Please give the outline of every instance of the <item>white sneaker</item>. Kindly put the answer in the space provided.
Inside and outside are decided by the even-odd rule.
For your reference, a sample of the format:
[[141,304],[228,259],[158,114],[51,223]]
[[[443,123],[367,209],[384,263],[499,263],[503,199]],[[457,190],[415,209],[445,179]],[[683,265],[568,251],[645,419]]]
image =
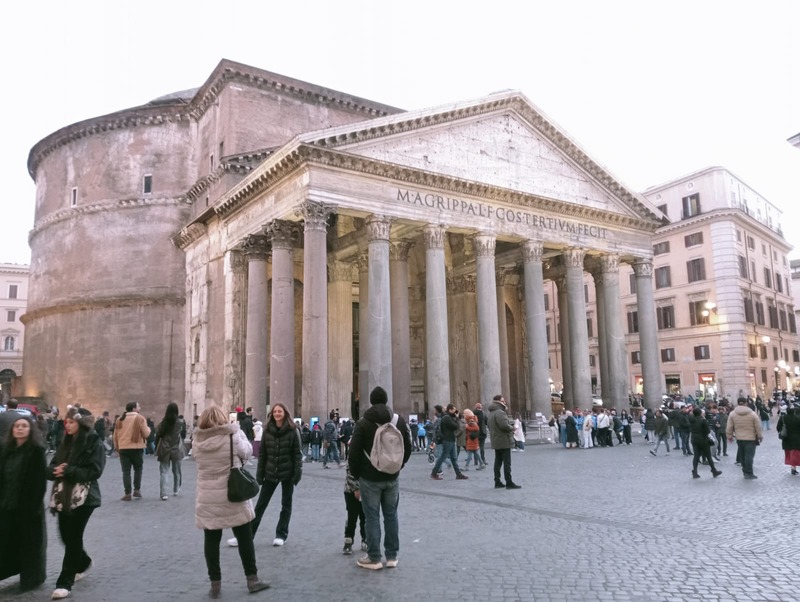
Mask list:
[[75,582],[79,581],[84,578],[89,571],[93,566],[93,562],[89,564],[89,565],[85,570],[85,571],[78,573],[75,574],[74,579]]
[[285,542],[285,540],[281,538],[275,538],[273,541],[273,546],[283,546]]
[[232,547],[238,547],[238,542],[236,538],[234,537],[227,540],[227,544]]
[[71,592],[67,589],[63,588],[58,588],[53,591],[51,598],[55,600],[58,599],[63,599],[69,597]]

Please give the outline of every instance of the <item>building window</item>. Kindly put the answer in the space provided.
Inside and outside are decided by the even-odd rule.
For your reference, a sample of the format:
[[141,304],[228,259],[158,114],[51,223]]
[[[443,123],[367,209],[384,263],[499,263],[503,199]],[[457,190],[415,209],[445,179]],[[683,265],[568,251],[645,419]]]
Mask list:
[[796,321],[793,308],[790,308],[788,313],[789,325],[789,331],[793,334],[797,333],[796,325]]
[[4,339],[4,351],[14,351],[15,345],[15,337],[13,336],[6,336]]
[[7,313],[7,322],[11,323],[16,321],[16,310],[8,310]]
[[588,289],[588,285],[584,284],[584,297],[585,303],[589,304],[589,296]]
[[689,302],[690,322],[692,326],[703,325],[708,324],[708,315],[703,315],[705,308],[706,300]]
[[688,282],[692,282],[704,280],[706,277],[703,257],[687,261],[687,272]]
[[671,285],[670,266],[664,266],[655,269],[655,288],[658,289],[670,287]]
[[769,305],[768,307],[769,323],[770,328],[778,328],[778,317],[777,308],[773,305]]
[[748,279],[747,259],[742,255],[738,255],[739,271],[739,276],[744,279]]
[[661,362],[675,362],[675,352],[674,348],[666,348],[661,350]]
[[758,348],[759,346],[755,344],[750,344],[748,345],[749,349],[749,358],[754,359],[758,357]]
[[686,248],[699,245],[703,243],[703,232],[697,232],[684,237]]
[[591,367],[595,367],[595,357],[594,355],[590,355],[589,358],[589,366]]
[[700,345],[694,347],[694,355],[696,360],[705,360],[710,359],[710,350],[708,345]]
[[788,330],[788,326],[787,317],[786,313],[784,309],[780,309],[778,313],[779,319],[780,329],[786,331]]
[[699,193],[696,193],[682,198],[682,219],[686,219],[699,214],[701,212],[700,203],[700,197]]
[[14,284],[10,284],[9,287],[8,298],[11,299],[17,299],[18,291],[18,285]]
[[659,330],[671,329],[675,327],[674,307],[670,305],[671,306],[662,306],[656,308],[657,322]]
[[631,273],[629,276],[629,282],[630,294],[636,294],[637,292],[636,278],[635,273]]
[[762,302],[756,300],[755,305],[756,323],[760,325],[765,325],[765,320],[764,307]]
[[546,325],[546,340],[549,345],[551,342],[550,325],[548,322]]
[[628,333],[638,333],[638,311],[629,311],[627,313]]
[[74,207],[75,206],[77,205],[77,201],[78,191],[77,187],[73,187],[71,190],[70,206]]
[[549,311],[549,295],[548,293],[544,293],[544,309],[545,311]]
[[763,242],[762,245],[762,254],[765,258],[767,255],[767,248],[765,244]]
[[200,359],[200,335],[196,334],[194,341],[193,363],[199,363]]
[[736,229],[736,237],[737,243],[741,243],[742,241],[742,232],[738,229]]
[[747,238],[747,245],[749,249],[754,251],[755,249],[755,241],[753,237],[748,235]]
[[751,298],[744,298],[744,307],[745,321],[749,323],[754,323],[753,303]]
[[640,351],[635,351],[631,352],[631,363],[634,364],[640,364]]
[[667,217],[668,217],[668,208],[667,204],[662,204],[657,206],[657,209]]
[[771,270],[765,267],[764,270],[764,285],[768,288],[772,289],[772,277]]
[[750,276],[753,282],[753,283],[757,283],[755,262],[751,260],[750,265],[751,269],[750,272]]
[[670,245],[669,241],[665,241],[655,244],[653,247],[653,251],[654,255],[658,255],[668,253],[670,252]]
[[775,288],[779,293],[783,293],[783,281],[781,276],[779,273],[775,273]]
[[800,353],[797,349],[793,349],[792,352],[793,363],[800,363]]
[[221,162],[224,155],[224,141],[221,141],[219,144],[219,158]]
[[209,171],[212,172],[213,172],[215,168],[214,156],[212,153],[209,157]]
[[152,175],[145,175],[143,179],[143,194],[152,194]]
[[774,346],[772,347],[773,351],[773,361],[778,361],[779,356],[777,347]]

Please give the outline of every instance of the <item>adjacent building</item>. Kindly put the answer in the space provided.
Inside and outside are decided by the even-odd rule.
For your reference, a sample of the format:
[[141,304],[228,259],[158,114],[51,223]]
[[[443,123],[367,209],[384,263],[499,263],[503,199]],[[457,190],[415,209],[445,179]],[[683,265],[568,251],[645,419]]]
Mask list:
[[9,396],[21,394],[17,388],[19,378],[23,372],[24,325],[20,319],[25,313],[28,295],[29,266],[25,265],[1,263],[0,268],[0,402],[7,400]]

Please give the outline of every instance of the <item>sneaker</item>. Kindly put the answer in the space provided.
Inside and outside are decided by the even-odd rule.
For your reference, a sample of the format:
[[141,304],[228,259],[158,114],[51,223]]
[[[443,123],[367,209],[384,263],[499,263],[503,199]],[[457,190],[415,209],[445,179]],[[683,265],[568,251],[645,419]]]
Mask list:
[[521,486],[514,483],[509,483],[506,485],[506,489],[519,489],[523,488]]
[[284,545],[285,541],[283,538],[278,537],[273,540],[273,544],[272,545],[276,547]]
[[345,538],[343,547],[342,552],[345,555],[350,555],[352,554],[352,550],[353,542],[352,538]]
[[504,484],[501,482],[496,482],[494,486],[497,489],[505,488],[505,484]]
[[178,489],[173,492],[173,496],[178,496],[178,495],[180,492],[180,486]]
[[76,573],[74,577],[74,581],[76,582],[84,578],[89,571],[93,566],[92,562],[91,561],[88,567],[82,572]]
[[53,592],[50,599],[64,599],[70,596],[70,590],[63,588],[56,588]]
[[324,464],[323,463],[323,468],[325,469],[329,469],[330,467]]
[[461,473],[456,476],[456,480],[468,480],[469,478],[469,477]]
[[440,473],[436,473],[431,475],[431,478],[435,480],[442,480],[442,478],[440,475]]
[[133,493],[133,498],[141,499],[142,497],[140,491],[136,490]]
[[132,501],[132,497],[131,494],[126,494],[121,498],[121,501],[127,501],[125,502]]
[[357,566],[363,568],[373,570],[379,570],[383,568],[383,565],[380,560],[375,561],[371,560],[367,554],[357,560]]
[[166,495],[161,495],[161,499],[162,501],[166,501],[168,498],[168,496]]
[[227,540],[227,542],[228,546],[233,547],[238,547],[238,542],[236,538],[237,537],[234,537]]
[[396,558],[392,559],[387,559],[386,563],[386,567],[389,568],[396,568],[398,565],[398,560],[399,559]]
[[756,479],[758,478],[757,476],[753,474],[754,475],[744,475],[744,478],[750,480]]

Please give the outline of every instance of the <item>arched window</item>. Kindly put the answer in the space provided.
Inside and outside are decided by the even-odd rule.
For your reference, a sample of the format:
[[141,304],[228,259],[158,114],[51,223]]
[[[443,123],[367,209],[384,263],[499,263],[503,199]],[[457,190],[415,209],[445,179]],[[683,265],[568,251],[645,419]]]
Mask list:
[[13,336],[6,336],[4,340],[4,350],[7,351],[13,351],[14,349],[15,341],[15,337]]

